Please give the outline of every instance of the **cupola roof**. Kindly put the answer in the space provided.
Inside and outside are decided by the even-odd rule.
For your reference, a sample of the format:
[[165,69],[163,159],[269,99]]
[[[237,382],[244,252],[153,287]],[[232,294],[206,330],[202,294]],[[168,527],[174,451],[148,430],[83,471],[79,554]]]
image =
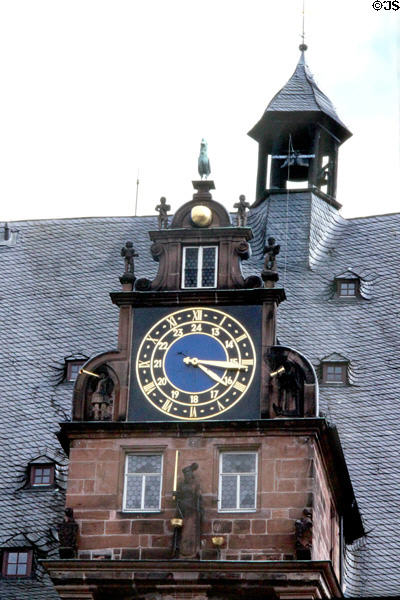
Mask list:
[[249,135],[257,141],[261,141],[265,134],[265,128],[277,118],[282,117],[281,113],[302,113],[305,117],[305,113],[321,113],[330,120],[333,131],[342,142],[351,136],[351,133],[339,117],[331,101],[319,88],[305,60],[304,50],[302,50],[300,57],[295,70],[292,76],[279,92],[272,98],[259,122],[250,130]]

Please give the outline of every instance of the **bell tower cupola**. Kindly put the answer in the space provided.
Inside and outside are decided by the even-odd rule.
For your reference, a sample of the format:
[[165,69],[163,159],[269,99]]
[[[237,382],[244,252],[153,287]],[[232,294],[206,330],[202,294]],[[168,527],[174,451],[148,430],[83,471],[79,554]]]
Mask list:
[[256,204],[263,199],[267,190],[290,189],[294,187],[317,189],[332,198],[336,197],[338,157],[338,148],[352,134],[339,118],[331,101],[318,87],[305,61],[306,44],[300,44],[301,55],[293,75],[286,84],[272,99],[261,118],[247,134],[259,143],[259,150],[256,192]]

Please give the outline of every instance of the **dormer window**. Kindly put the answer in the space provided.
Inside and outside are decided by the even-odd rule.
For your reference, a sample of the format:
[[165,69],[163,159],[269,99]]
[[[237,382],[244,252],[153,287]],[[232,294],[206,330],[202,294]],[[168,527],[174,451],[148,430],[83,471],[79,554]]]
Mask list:
[[323,368],[323,382],[328,383],[341,384],[346,383],[347,379],[347,365],[344,363],[324,363]]
[[54,464],[49,463],[47,464],[31,464],[30,469],[30,481],[31,487],[40,488],[52,486],[54,483]]
[[339,275],[335,276],[335,284],[336,288],[335,293],[337,298],[344,299],[352,299],[360,297],[360,279],[359,275],[350,269],[348,269]]
[[81,368],[86,361],[88,359],[84,358],[86,359],[78,360],[73,360],[69,359],[65,362],[67,362],[66,369],[66,381],[69,382],[75,382],[79,373],[80,368]]
[[341,279],[337,279],[337,293],[339,297],[343,298],[347,298],[356,297],[358,292],[358,281],[355,279],[349,280]]
[[182,288],[214,288],[217,284],[217,262],[218,250],[217,246],[189,246],[183,248]]
[[8,549],[3,551],[2,572],[2,576],[5,578],[28,577],[32,574],[32,550],[22,550],[12,548],[14,549]]
[[349,370],[350,362],[348,358],[338,353],[333,353],[321,360],[320,367],[320,371],[321,383],[324,385],[340,386],[349,385]]

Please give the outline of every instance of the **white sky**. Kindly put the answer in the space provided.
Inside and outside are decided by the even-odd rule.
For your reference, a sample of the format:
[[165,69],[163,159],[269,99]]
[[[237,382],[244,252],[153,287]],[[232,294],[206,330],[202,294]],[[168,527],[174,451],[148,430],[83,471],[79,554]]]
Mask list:
[[[214,198],[230,208],[243,192],[252,203],[254,198],[258,145],[245,134],[261,116],[271,98],[291,76],[299,57],[302,0],[67,0],[0,0],[0,195],[1,201],[0,220],[134,214],[137,170],[140,178],[138,214],[152,214],[161,195],[165,195],[173,210],[192,197],[191,179],[197,179],[197,157],[202,136],[207,140],[215,189]],[[370,0],[306,0],[306,23],[307,61],[320,87],[328,95],[353,135],[340,151],[338,200],[343,204],[342,214],[347,217],[400,211],[399,176],[399,33],[400,11],[387,10],[375,11]]]

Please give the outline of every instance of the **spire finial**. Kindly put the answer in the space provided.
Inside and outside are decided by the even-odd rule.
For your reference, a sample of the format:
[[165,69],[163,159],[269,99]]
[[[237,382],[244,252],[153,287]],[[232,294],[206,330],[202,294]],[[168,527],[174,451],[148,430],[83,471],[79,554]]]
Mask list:
[[303,0],[302,13],[302,35],[301,33],[302,42],[299,47],[300,51],[302,52],[306,51],[308,47],[305,43],[305,0]]

